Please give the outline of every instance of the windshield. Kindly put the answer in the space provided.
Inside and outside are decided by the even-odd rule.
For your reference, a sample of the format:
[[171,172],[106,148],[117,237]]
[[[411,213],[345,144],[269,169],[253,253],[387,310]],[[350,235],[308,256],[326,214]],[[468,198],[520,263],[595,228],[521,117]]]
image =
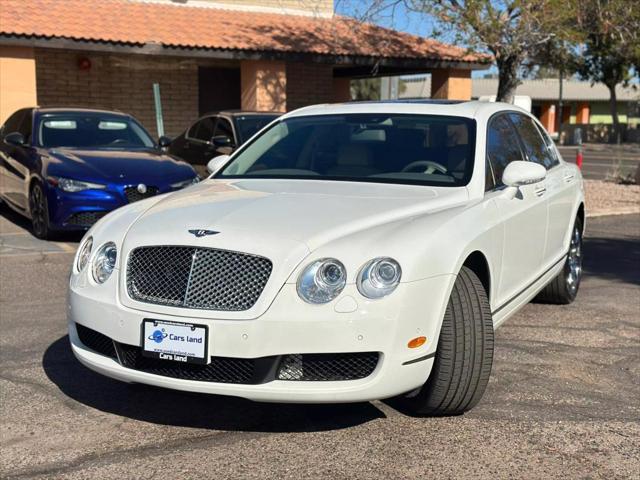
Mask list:
[[257,132],[279,116],[278,114],[272,114],[268,115],[254,115],[240,116],[236,117],[236,123],[240,144],[245,142]]
[[46,114],[41,117],[38,130],[38,136],[39,144],[46,148],[63,147],[101,149],[116,149],[149,148],[154,147],[155,143],[142,126],[129,117],[99,113],[83,112],[70,112],[68,113]]
[[460,186],[468,184],[473,168],[475,121],[466,118],[443,116],[391,114],[346,114],[287,118],[277,123],[237,152],[232,161],[215,177],[226,178],[288,178],[340,180],[372,182],[420,184],[439,186]]

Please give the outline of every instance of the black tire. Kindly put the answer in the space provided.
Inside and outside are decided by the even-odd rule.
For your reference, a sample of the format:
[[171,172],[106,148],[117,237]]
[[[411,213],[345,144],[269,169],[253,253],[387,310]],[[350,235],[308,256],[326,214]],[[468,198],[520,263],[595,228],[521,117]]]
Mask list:
[[482,397],[488,382],[492,367],[494,344],[494,333],[492,317],[486,292],[478,276],[470,269],[463,267],[459,274],[448,302],[440,334],[434,364],[428,380],[416,395],[401,398],[401,404],[409,414],[424,416],[439,416],[460,415],[474,407]]
[[539,303],[558,304],[571,304],[575,299],[578,292],[582,275],[582,245],[583,225],[581,219],[577,218],[573,228],[569,251],[562,271],[535,297],[534,301]]
[[32,231],[35,236],[40,239],[46,240],[51,238],[51,231],[50,227],[48,205],[45,193],[40,183],[34,183],[30,190],[29,199],[29,203],[32,225]]

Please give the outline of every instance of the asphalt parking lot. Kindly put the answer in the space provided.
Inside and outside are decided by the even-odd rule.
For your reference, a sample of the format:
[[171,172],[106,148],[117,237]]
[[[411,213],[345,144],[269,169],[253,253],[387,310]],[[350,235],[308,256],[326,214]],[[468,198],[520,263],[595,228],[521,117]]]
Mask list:
[[34,478],[432,478],[640,478],[640,215],[590,218],[585,248],[586,274],[577,302],[567,307],[530,304],[497,331],[495,362],[488,390],[478,407],[462,417],[426,419],[407,417],[385,402],[321,406],[259,404],[239,399],[183,393],[117,382],[100,376],[81,366],[71,354],[66,334],[65,301],[66,284],[75,242],[73,238],[54,243],[37,242],[24,229],[24,223],[0,206],[0,315],[2,331],[0,338],[0,476],[7,479]]
[[[640,145],[634,144],[613,145],[607,144],[586,144],[582,147],[583,159],[582,173],[584,178],[590,180],[604,180],[609,176],[613,176],[616,172],[621,176],[635,175],[636,170],[640,164]],[[559,149],[564,160],[570,162],[575,162],[577,147],[573,146],[560,146]]]

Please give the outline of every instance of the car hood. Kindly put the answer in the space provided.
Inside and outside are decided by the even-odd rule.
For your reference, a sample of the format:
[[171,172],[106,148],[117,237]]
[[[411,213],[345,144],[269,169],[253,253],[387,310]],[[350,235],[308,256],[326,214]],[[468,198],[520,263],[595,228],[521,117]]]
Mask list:
[[249,235],[255,243],[263,243],[265,238],[285,239],[303,244],[311,251],[337,238],[378,225],[463,204],[469,199],[465,187],[452,188],[329,181],[255,179],[234,181],[206,180],[195,186],[165,197],[148,209],[130,230],[130,234],[140,235],[144,232],[154,236],[198,229]]
[[55,148],[49,150],[49,156],[57,160],[55,166],[51,165],[49,174],[62,176],[66,175],[81,180],[99,180],[113,182],[143,183],[159,182],[163,184],[171,180],[178,180],[193,176],[194,171],[189,165],[168,155],[153,149],[128,151],[120,150],[88,150],[65,148]]
[[[153,245],[191,245],[235,251],[263,256],[271,260],[273,265],[272,273],[260,299],[250,310],[242,312],[224,312],[224,318],[255,318],[263,313],[295,269],[310,253],[333,240],[367,229],[464,204],[469,200],[465,187],[439,188],[416,186],[328,181],[255,179],[229,181],[209,180],[159,199],[136,219],[127,232],[122,245],[123,263],[134,248]],[[124,277],[120,285],[122,302],[128,306],[161,313],[215,317],[219,312],[192,311],[135,302],[127,296]],[[194,233],[199,230],[208,230],[207,235],[199,236]]]

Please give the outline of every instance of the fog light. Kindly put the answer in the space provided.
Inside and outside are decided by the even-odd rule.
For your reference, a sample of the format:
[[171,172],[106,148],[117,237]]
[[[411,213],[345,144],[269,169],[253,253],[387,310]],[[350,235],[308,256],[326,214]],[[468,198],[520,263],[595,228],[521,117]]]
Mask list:
[[303,376],[303,368],[302,355],[296,354],[292,355],[288,355],[283,359],[279,368],[278,379],[283,380],[300,380]]
[[412,339],[407,344],[408,348],[417,348],[425,344],[427,340],[428,339],[424,336],[420,336]]

